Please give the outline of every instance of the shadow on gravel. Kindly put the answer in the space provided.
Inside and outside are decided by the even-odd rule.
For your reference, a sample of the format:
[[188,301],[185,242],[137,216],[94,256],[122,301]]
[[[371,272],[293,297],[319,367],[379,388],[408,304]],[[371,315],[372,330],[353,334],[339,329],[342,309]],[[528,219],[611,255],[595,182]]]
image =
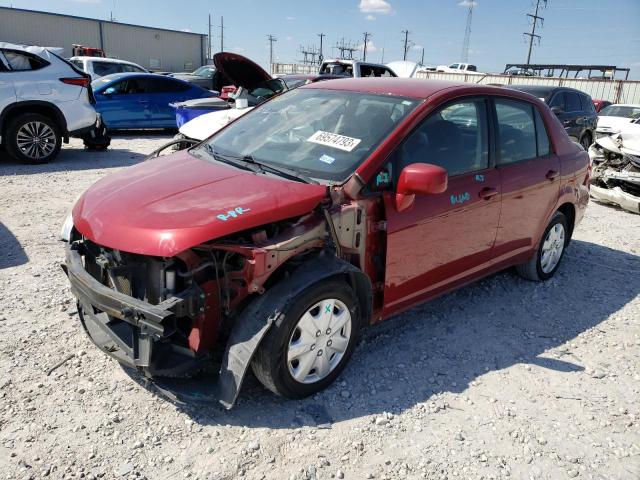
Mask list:
[[[217,405],[197,402],[178,405],[179,409],[190,415],[196,423],[204,424],[241,425],[251,427],[284,428],[303,426],[322,427],[326,424],[384,412],[399,413],[429,399],[439,392],[463,393],[470,382],[489,371],[506,369],[519,362],[572,375],[585,369],[583,365],[566,351],[546,353],[596,326],[636,297],[640,289],[640,257],[587,242],[574,240],[556,276],[546,283],[534,283],[522,280],[511,272],[502,272],[413,309],[377,326],[366,329],[349,365],[332,387],[310,398],[298,401],[282,399],[263,389],[251,374],[247,378],[235,408],[227,412]],[[183,391],[204,395],[210,390],[211,380],[185,381]]]
[[0,269],[2,269],[17,266],[27,263],[29,260],[23,248],[10,230],[5,225],[0,222]]
[[[74,148],[67,146],[63,146],[58,157],[52,162],[41,165],[26,165],[15,161],[4,152],[0,152],[0,176],[21,175],[100,169],[115,168],[130,166],[143,161],[147,155],[122,148],[110,147],[104,151],[87,151],[79,147]],[[161,132],[156,130],[146,131],[136,131],[116,132],[111,134],[113,139],[124,140],[134,140],[142,138],[146,140],[157,140],[158,144],[154,148],[158,147],[169,141],[173,133]]]

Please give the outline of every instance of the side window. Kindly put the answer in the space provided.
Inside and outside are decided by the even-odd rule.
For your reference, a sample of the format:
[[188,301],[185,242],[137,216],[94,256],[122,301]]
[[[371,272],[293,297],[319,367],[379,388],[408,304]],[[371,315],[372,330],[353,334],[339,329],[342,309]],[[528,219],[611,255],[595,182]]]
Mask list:
[[360,73],[362,77],[373,77],[378,76],[380,75],[376,75],[375,68],[367,65],[361,65],[360,68]]
[[533,106],[525,102],[502,99],[496,99],[495,104],[498,126],[498,146],[499,154],[498,165],[503,165],[525,160],[532,159],[537,156],[537,146],[535,122],[533,112]]
[[566,112],[574,112],[581,111],[582,107],[580,103],[580,99],[578,94],[574,92],[565,92],[566,104]]
[[566,111],[565,99],[565,93],[563,92],[557,92],[552,98],[549,103],[549,108],[555,107],[559,107],[563,110]]
[[81,70],[85,69],[84,68],[83,62],[80,60],[71,60],[70,62]]
[[11,50],[3,50],[3,53],[6,60],[11,71],[20,71],[37,70],[49,64],[47,61],[35,55],[29,53]]
[[595,113],[595,107],[592,100],[589,96],[585,95],[580,95],[580,97],[582,105],[582,110],[585,111],[592,113]]
[[148,93],[147,80],[143,78],[131,78],[122,81],[115,85],[114,86],[118,93],[129,94],[141,94]]
[[458,175],[488,168],[488,138],[486,101],[482,99],[457,101],[448,105],[432,114],[400,145],[392,155],[389,168],[382,172],[397,181],[397,177],[404,167],[413,163],[427,163],[437,165],[445,168],[450,176]]
[[535,116],[535,123],[537,142],[537,153],[538,157],[546,156],[550,154],[550,142],[548,134],[543,120],[537,108],[534,108]]
[[149,84],[148,93],[171,93],[183,91],[187,89],[186,86],[179,82],[164,78],[154,78],[148,80]]
[[120,69],[118,64],[114,63],[102,62],[93,62],[93,70],[96,75],[100,76],[104,76],[116,73],[121,73],[122,70]]

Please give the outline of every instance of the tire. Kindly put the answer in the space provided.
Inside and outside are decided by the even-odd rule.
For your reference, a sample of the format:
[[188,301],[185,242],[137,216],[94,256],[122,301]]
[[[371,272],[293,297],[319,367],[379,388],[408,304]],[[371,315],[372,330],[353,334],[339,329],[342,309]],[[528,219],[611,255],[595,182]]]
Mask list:
[[93,151],[103,151],[107,149],[110,145],[111,141],[111,137],[107,134],[107,130],[105,126],[101,125],[100,127],[92,129],[89,133],[85,134],[82,138],[86,150]]
[[[279,395],[289,398],[303,398],[323,390],[337,378],[348,362],[353,352],[361,320],[359,305],[353,290],[344,282],[335,280],[328,280],[312,286],[300,294],[274,324],[257,349],[252,362],[252,369],[256,377],[266,388]],[[350,317],[349,327],[347,336],[347,323],[337,331],[330,331],[330,323],[324,323],[326,309],[330,300],[334,300],[334,309],[328,322],[338,322],[345,321],[347,312]],[[313,324],[313,329],[318,328],[314,336],[309,330],[308,318],[318,321]],[[288,359],[290,354],[300,354],[298,359]],[[323,377],[320,370],[323,366],[329,371]],[[309,366],[308,375],[304,378],[305,365]],[[341,355],[336,348],[339,340],[342,351]],[[297,370],[300,376],[297,380],[293,375]],[[297,350],[290,350],[295,345],[299,345]],[[322,364],[316,362],[323,358]],[[307,313],[310,317],[302,318]]]
[[57,156],[61,147],[61,134],[59,126],[49,117],[35,113],[26,113],[19,115],[9,123],[6,132],[6,148],[9,155],[19,162],[27,164],[41,164],[49,162]]
[[593,142],[591,133],[587,132],[580,138],[580,143],[586,152],[589,148],[591,146]]
[[[570,239],[567,217],[562,212],[556,212],[544,232],[535,255],[527,262],[516,267],[519,275],[528,280],[540,282],[550,279],[555,273],[559,267]],[[550,262],[545,265],[545,259],[550,257],[545,257],[545,251],[547,246],[551,247],[548,242],[557,242],[557,248],[551,248],[547,251],[547,255],[553,255],[549,251],[558,258],[551,258]],[[560,237],[558,231],[562,232]],[[560,251],[556,250],[560,247]]]

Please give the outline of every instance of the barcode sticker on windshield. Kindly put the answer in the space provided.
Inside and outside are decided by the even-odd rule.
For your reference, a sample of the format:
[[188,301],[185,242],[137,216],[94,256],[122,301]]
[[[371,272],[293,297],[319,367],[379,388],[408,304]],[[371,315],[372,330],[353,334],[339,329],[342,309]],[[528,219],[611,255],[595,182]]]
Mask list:
[[318,131],[308,138],[308,141],[314,143],[327,146],[345,151],[350,152],[361,142],[361,139],[354,138],[323,131]]

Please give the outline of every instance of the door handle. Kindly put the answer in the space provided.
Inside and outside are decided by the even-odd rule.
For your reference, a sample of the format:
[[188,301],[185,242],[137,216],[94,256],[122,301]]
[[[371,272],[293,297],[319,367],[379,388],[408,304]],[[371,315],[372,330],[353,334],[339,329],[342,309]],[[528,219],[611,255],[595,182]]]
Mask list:
[[559,173],[559,172],[554,170],[550,170],[546,173],[545,177],[549,180],[553,181],[554,179],[558,177]]
[[486,187],[479,191],[479,197],[486,200],[490,199],[496,195],[498,194],[498,190],[494,188],[488,187]]

